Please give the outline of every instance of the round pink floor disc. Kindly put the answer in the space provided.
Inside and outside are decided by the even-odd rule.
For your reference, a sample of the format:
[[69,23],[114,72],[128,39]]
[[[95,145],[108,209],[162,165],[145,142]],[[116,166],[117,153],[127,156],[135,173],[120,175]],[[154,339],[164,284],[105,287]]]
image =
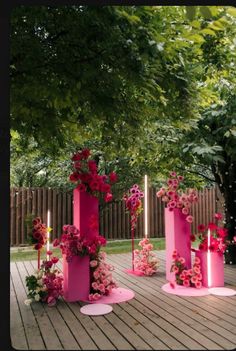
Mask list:
[[133,298],[135,295],[133,291],[129,289],[121,288],[123,287],[117,287],[119,288],[114,288],[110,294],[106,296],[102,296],[99,300],[95,301],[90,301],[91,304],[100,304],[100,303],[104,304],[108,304],[124,302],[129,300]]
[[113,309],[112,306],[105,304],[100,303],[98,304],[90,304],[84,305],[84,306],[80,308],[80,312],[86,315],[96,316],[97,315],[102,315],[110,313]]
[[190,287],[186,287],[178,285],[175,285],[175,288],[172,288],[169,283],[162,285],[162,290],[168,293],[169,293],[182,296],[202,296],[209,295],[210,293],[207,288],[203,287],[199,289],[198,288]]
[[124,272],[125,272],[132,275],[139,276],[144,276],[144,273],[142,271],[129,269],[125,269]]
[[232,296],[236,295],[236,290],[230,289],[231,288],[220,287],[216,287],[214,288],[210,288],[207,290],[211,293],[210,294],[222,296]]

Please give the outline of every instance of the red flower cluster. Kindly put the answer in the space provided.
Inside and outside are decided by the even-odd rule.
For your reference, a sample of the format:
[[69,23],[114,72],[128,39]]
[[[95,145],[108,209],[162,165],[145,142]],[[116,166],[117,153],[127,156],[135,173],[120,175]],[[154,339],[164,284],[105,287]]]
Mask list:
[[47,240],[47,228],[46,224],[42,223],[41,219],[40,217],[36,217],[32,222],[33,223],[33,227],[32,232],[29,239],[30,239],[31,244],[34,244],[34,248],[35,250],[39,250],[46,244]]
[[[206,226],[202,224],[198,225],[198,231],[201,233],[196,234],[196,235],[200,241],[198,249],[204,251],[208,251],[208,249],[213,252],[217,252],[224,253],[226,249],[227,245],[227,240],[226,240],[228,233],[227,229],[222,227],[218,225],[218,223],[211,222]],[[222,214],[218,213],[216,213],[214,217],[215,217],[215,221],[217,222],[223,218]],[[208,247],[208,231],[209,229],[211,233],[210,236],[210,244]]]
[[123,197],[124,201],[125,199],[125,204],[127,209],[130,213],[131,217],[131,230],[135,230],[138,215],[142,210],[142,205],[141,198],[144,197],[144,193],[140,190],[138,185],[136,184],[129,189],[129,191],[127,195],[126,193]]
[[95,160],[89,158],[91,154],[89,149],[83,149],[83,150],[74,154],[72,158],[73,164],[73,173],[69,176],[70,181],[75,183],[77,187],[80,191],[87,191],[92,193],[92,195],[97,196],[102,193],[106,202],[112,201],[112,196],[111,187],[117,180],[117,176],[115,172],[111,172],[108,176],[106,175],[99,175],[97,167]]
[[98,235],[92,239],[86,239],[82,236],[77,228],[73,225],[63,225],[63,233],[60,239],[55,239],[53,242],[53,247],[60,246],[62,253],[66,255],[66,259],[69,263],[73,256],[81,255],[80,256],[88,255],[92,256],[97,254],[101,246],[106,246],[106,240],[103,236]]
[[174,211],[174,208],[178,208],[187,216],[186,219],[189,223],[193,223],[193,217],[189,214],[192,203],[194,203],[198,201],[197,193],[195,189],[189,188],[185,194],[178,188],[180,184],[184,179],[182,175],[177,176],[176,172],[170,172],[170,177],[167,181],[167,188],[162,187],[156,194],[156,196],[161,198],[163,202],[167,203],[167,206],[170,211]]
[[[46,303],[50,306],[54,306],[56,303],[58,298],[63,295],[63,276],[55,266],[59,259],[55,256],[54,256],[48,260],[44,260],[41,265],[39,270],[36,271],[35,274],[26,277],[26,285],[28,289],[28,293],[27,295],[29,299],[25,301],[27,305],[34,301],[41,301]],[[52,255],[52,252],[48,252],[46,253]]]
[[196,256],[194,260],[193,268],[189,269],[186,268],[184,264],[185,264],[185,259],[179,255],[177,251],[175,249],[172,255],[173,261],[171,268],[171,272],[175,272],[176,282],[178,285],[182,285],[186,287],[192,287],[201,288],[202,286],[202,281],[201,283],[202,277],[200,263],[200,259]]

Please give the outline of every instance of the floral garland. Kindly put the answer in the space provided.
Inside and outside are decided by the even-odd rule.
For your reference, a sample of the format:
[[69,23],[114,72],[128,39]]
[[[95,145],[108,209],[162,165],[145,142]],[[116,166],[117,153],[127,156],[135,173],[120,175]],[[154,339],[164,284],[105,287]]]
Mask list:
[[129,189],[128,193],[123,196],[123,198],[125,201],[126,208],[129,212],[131,216],[131,231],[135,229],[136,227],[137,219],[142,210],[142,205],[141,198],[145,197],[144,196],[144,193],[142,192],[137,184],[135,184]]
[[[113,266],[106,263],[105,258],[106,256],[104,252],[100,252],[100,248],[106,245],[106,240],[103,236],[98,235],[91,239],[86,239],[82,236],[80,234],[79,230],[73,225],[63,225],[63,233],[60,239],[55,239],[53,242],[53,246],[58,246],[61,248],[62,254],[65,254],[67,262],[71,262],[73,256],[82,256],[89,255],[90,261],[90,277],[91,275],[89,301],[97,300],[103,295],[108,295],[114,287],[118,287],[112,277],[111,271],[113,270]],[[96,225],[93,220],[91,225]]]
[[85,148],[82,151],[75,153],[71,159],[73,163],[73,173],[69,177],[70,181],[76,184],[76,188],[82,191],[86,191],[97,197],[102,193],[104,198],[105,202],[111,201],[113,196],[111,191],[111,187],[117,180],[117,175],[115,172],[111,172],[108,176],[104,174],[105,175],[99,175],[98,172],[97,165],[96,161],[90,158],[91,153],[90,150]]
[[44,245],[46,244],[47,240],[47,232],[48,228],[47,228],[46,224],[42,223],[42,221],[40,217],[35,217],[32,222],[33,226],[32,231],[28,237],[30,244],[34,245],[34,249],[37,250],[41,250]]
[[[202,278],[200,262],[200,258],[196,257],[195,256],[194,261],[193,268],[189,269],[186,268],[185,263],[185,259],[178,254],[177,250],[174,250],[172,256],[173,260],[172,264],[171,269],[170,271],[175,273],[175,280],[176,284],[185,286],[186,287],[192,287],[201,288],[202,286]],[[174,283],[171,283],[171,286],[174,287]]]
[[162,199],[162,201],[166,203],[169,211],[173,211],[175,207],[181,209],[183,214],[187,216],[186,219],[187,222],[192,223],[193,221],[193,216],[189,214],[190,210],[192,204],[197,202],[198,198],[196,190],[191,188],[187,189],[186,194],[180,189],[178,189],[181,182],[183,182],[184,176],[178,175],[174,171],[170,173],[170,177],[167,181],[167,187],[162,187],[156,194],[157,197]]
[[128,193],[123,196],[123,199],[125,202],[126,209],[129,211],[131,218],[130,217],[131,229],[132,250],[132,269],[134,272],[134,238],[135,230],[137,223],[137,219],[142,210],[142,205],[141,198],[144,197],[144,193],[140,190],[138,185],[134,184],[129,190]]
[[102,295],[109,295],[110,292],[111,294],[112,289],[117,287],[116,283],[113,279],[111,271],[115,269],[114,268],[113,266],[105,262],[106,254],[105,252],[99,252],[94,259],[90,261],[91,277],[91,288],[89,296],[89,300],[92,301],[98,300]]
[[160,262],[156,257],[155,253],[153,251],[152,253],[153,247],[148,238],[145,238],[140,241],[138,245],[142,247],[142,248],[143,249],[139,250],[138,249],[134,250],[134,265],[137,270],[141,271],[145,275],[151,276],[152,275],[157,272]]
[[[47,261],[43,261],[39,269],[35,271],[35,274],[26,277],[26,285],[28,289],[28,295],[27,293],[28,298],[25,302],[26,306],[30,304],[34,301],[39,301],[47,303],[50,306],[54,306],[60,296],[63,296],[63,275],[55,268],[55,264],[59,261],[58,257],[54,256]],[[51,257],[52,253],[50,250],[46,253]]]
[[[225,252],[228,243],[226,239],[227,238],[228,230],[218,225],[218,221],[222,220],[223,216],[219,213],[214,214],[215,222],[211,222],[207,225],[206,226],[202,224],[198,225],[198,231],[201,232],[195,235],[192,235],[192,241],[195,241],[197,236],[198,241],[199,239],[199,244],[198,249],[202,251],[206,251],[210,250],[212,252],[218,252],[223,254]],[[210,230],[210,245],[208,245],[208,230]]]

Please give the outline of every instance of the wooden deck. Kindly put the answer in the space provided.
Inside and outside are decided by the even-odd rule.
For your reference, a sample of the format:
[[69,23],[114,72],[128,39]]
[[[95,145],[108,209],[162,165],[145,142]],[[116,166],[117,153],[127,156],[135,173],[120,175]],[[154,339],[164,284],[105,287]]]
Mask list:
[[[159,273],[151,277],[137,277],[126,274],[123,270],[131,266],[131,254],[108,255],[108,261],[115,266],[114,276],[120,286],[132,289],[135,293],[135,298],[127,302],[113,305],[113,312],[107,315],[93,317],[82,315],[80,311],[81,303],[67,303],[63,300],[59,301],[56,307],[51,308],[36,302],[30,306],[23,304],[26,297],[25,276],[33,272],[37,262],[32,261],[11,263],[11,333],[12,345],[15,349],[32,350],[132,350],[171,350],[233,350],[236,346],[236,296],[230,297],[221,297],[210,295],[202,297],[181,297],[163,292],[161,286],[165,283],[164,262],[164,251],[158,251],[157,254],[161,261]],[[225,286],[236,289],[236,266],[225,265]]]

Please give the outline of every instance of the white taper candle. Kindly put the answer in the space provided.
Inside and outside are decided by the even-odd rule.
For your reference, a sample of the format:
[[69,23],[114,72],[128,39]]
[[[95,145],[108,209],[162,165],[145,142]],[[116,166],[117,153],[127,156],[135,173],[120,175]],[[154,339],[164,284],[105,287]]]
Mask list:
[[144,185],[145,183],[144,190],[144,230],[145,238],[147,238],[148,234],[148,179],[146,174],[144,177]]
[[212,283],[211,268],[211,253],[209,248],[210,244],[210,239],[211,233],[209,228],[208,230],[207,241],[208,245],[207,256],[207,267],[208,283],[208,287],[211,287]]
[[[47,235],[47,251],[51,250],[50,249],[50,232],[48,228]],[[50,226],[50,212],[48,209],[47,216],[47,228],[51,227]],[[47,260],[51,259],[50,258],[49,255],[47,255]]]

